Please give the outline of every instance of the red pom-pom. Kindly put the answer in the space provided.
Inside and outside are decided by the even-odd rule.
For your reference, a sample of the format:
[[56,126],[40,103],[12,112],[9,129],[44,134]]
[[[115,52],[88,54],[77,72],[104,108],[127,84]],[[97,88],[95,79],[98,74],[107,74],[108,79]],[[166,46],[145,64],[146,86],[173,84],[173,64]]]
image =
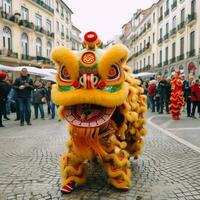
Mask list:
[[72,84],[73,87],[78,88],[80,87],[80,85],[79,81],[74,81]]
[[101,80],[100,80],[98,84],[99,89],[100,88],[104,88],[106,86],[106,82]]
[[96,41],[98,37],[96,33],[91,31],[91,32],[86,33],[84,37],[84,40],[87,42],[95,42]]

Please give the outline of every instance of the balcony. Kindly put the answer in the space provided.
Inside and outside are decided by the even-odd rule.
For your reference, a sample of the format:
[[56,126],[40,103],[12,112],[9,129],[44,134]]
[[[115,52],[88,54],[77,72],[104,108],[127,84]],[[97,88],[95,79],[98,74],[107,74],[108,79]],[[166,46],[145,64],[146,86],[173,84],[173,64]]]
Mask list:
[[177,6],[177,0],[174,0],[173,5],[172,3],[171,8],[172,10],[176,8]]
[[168,8],[165,12],[165,16],[166,18],[169,14],[169,10]]
[[51,64],[51,60],[48,58],[40,56],[36,56],[37,63],[38,62],[42,62],[44,64]]
[[158,68],[161,68],[162,66],[162,62],[158,64]]
[[46,33],[44,29],[43,28],[39,26],[35,26],[35,31],[36,31],[40,33],[45,34]]
[[185,26],[185,21],[181,22],[178,26],[178,31],[181,32],[184,30]]
[[0,14],[0,18],[4,19],[13,23],[16,23],[17,21],[16,17],[15,16],[5,12],[6,11],[1,11]]
[[164,66],[168,65],[168,60],[167,60],[165,61],[164,62]]
[[31,0],[41,6],[47,10],[52,13],[54,13],[54,9],[47,5],[44,1],[40,0]]
[[24,54],[22,54],[21,57],[22,60],[29,60],[27,61],[35,60],[37,58],[35,57]]
[[163,19],[163,15],[162,15],[158,18],[159,24]]
[[53,32],[47,31],[46,30],[46,35],[49,37],[54,38],[55,34]]
[[1,49],[0,51],[0,55],[7,57],[16,58],[18,58],[18,53],[12,51],[12,49]]
[[33,23],[28,21],[29,20],[20,20],[19,23],[20,26],[23,26],[30,29],[34,29],[34,24]]
[[162,44],[163,42],[163,38],[160,38],[158,41],[158,45]]
[[184,54],[181,54],[181,55],[177,57],[177,61],[185,60],[184,59]]
[[168,40],[169,38],[169,33],[166,33],[164,36],[164,40]]
[[187,22],[189,26],[191,26],[196,22],[197,18],[197,14],[195,13],[190,14],[192,15],[188,15]]
[[188,52],[187,51],[187,56],[188,58],[192,57],[196,55],[196,52],[194,48],[193,50],[192,50]]
[[170,59],[170,64],[172,64],[176,62],[176,57],[174,57]]
[[171,31],[170,35],[173,36],[175,36],[177,31],[176,28],[173,28]]

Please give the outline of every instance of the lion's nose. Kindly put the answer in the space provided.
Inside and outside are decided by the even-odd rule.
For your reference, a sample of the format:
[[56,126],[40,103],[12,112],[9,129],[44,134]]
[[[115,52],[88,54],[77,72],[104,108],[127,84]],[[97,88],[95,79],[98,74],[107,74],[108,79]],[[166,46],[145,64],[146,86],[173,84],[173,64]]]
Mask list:
[[96,86],[98,82],[98,77],[92,74],[85,74],[81,76],[80,79],[80,84],[86,89],[91,89],[96,88]]

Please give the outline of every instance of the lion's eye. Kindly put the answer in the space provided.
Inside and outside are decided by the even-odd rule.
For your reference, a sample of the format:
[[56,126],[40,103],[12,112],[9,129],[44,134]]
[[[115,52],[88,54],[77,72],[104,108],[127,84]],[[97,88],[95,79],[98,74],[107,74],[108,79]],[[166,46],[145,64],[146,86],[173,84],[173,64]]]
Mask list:
[[118,80],[120,78],[121,74],[121,72],[119,66],[117,64],[113,64],[115,65],[112,65],[109,71],[108,78],[108,80]]
[[64,82],[70,82],[71,80],[70,81],[70,76],[65,66],[66,65],[62,65],[60,69],[60,80]]

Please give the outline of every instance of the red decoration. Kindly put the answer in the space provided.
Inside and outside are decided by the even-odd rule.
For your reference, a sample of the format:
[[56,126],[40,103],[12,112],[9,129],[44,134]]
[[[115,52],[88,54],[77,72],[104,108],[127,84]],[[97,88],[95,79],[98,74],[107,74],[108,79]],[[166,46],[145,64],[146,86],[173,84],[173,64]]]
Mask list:
[[80,82],[78,81],[74,81],[72,84],[73,87],[78,88],[80,87]]
[[0,71],[0,80],[4,80],[6,78],[7,74],[7,73]]
[[81,57],[81,61],[82,61],[84,65],[89,66],[91,66],[95,64],[96,62],[96,57],[94,53],[95,52],[90,51],[86,51],[88,52],[83,53]]
[[106,82],[101,80],[100,80],[98,84],[98,88],[104,88],[106,86]]
[[86,33],[84,37],[84,40],[87,42],[95,42],[96,41],[98,37],[96,33],[91,31],[91,32]]

